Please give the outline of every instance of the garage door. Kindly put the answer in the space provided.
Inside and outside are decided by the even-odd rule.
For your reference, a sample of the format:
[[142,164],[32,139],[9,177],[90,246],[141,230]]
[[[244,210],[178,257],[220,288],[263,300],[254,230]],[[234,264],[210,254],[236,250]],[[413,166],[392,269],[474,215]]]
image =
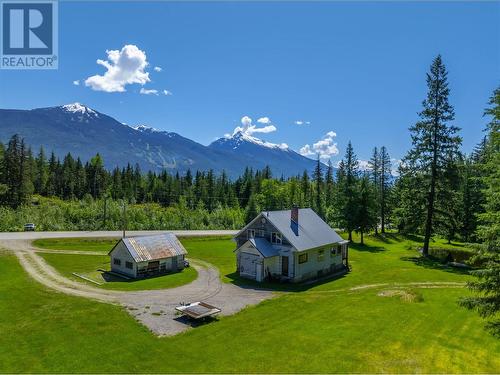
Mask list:
[[253,254],[245,253],[241,253],[240,262],[240,274],[244,276],[255,278],[256,276],[256,264],[259,259],[259,256]]

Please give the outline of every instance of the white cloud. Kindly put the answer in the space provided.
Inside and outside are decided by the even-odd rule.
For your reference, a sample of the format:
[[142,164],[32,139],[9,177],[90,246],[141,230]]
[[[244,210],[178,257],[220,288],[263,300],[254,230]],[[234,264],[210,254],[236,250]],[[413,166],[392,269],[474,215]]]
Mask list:
[[308,144],[304,145],[299,151],[301,155],[306,156],[318,155],[322,159],[330,159],[333,155],[338,155],[339,151],[337,147],[337,143],[333,141],[337,134],[333,131],[329,131],[317,142],[312,144],[312,146]]
[[72,82],[74,86],[75,84],[76,86],[80,85],[80,81],[79,80],[75,80]]
[[165,95],[168,96],[173,95],[171,91],[165,89],[161,92]]
[[266,124],[271,124],[271,119],[270,121],[269,117],[262,117],[258,119],[257,122],[263,124],[268,125]]
[[305,125],[309,125],[310,123],[310,121],[298,120],[297,120],[293,122],[295,123],[293,124],[300,126]]
[[154,89],[149,89],[141,88],[140,90],[140,94],[147,95],[158,95],[158,90]]
[[85,85],[96,91],[113,92],[122,92],[126,91],[125,86],[131,84],[138,84],[143,85],[150,81],[149,74],[145,70],[148,65],[146,53],[134,45],[126,45],[120,50],[107,50],[107,60],[98,59],[97,64],[101,65],[108,70],[102,75],[95,75],[90,77],[85,80]]
[[154,71],[159,72],[163,71],[162,70],[162,68],[158,66],[155,66],[154,69]]
[[250,136],[255,133],[270,133],[275,131],[278,129],[273,125],[271,124],[271,120],[267,117],[258,118],[257,122],[260,124],[265,124],[267,126],[259,127],[253,123],[251,118],[247,116],[243,116],[241,119],[241,126],[236,127],[233,132],[233,135],[240,132],[246,135]]

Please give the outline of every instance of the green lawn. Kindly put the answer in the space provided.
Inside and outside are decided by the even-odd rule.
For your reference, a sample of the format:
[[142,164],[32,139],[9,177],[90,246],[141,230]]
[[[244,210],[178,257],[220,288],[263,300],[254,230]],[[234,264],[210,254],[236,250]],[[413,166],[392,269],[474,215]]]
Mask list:
[[[62,274],[68,278],[94,286],[106,289],[121,290],[141,290],[162,289],[171,288],[186,284],[196,279],[197,273],[193,267],[186,268],[180,272],[139,280],[128,280],[107,274],[99,270],[110,271],[110,265],[109,256],[105,255],[85,255],[46,253],[39,253],[45,260]],[[96,285],[72,274],[73,272],[101,283],[103,285]]]
[[98,251],[109,252],[117,242],[119,240],[115,238],[101,238],[97,239],[93,238],[55,238],[53,239],[38,239],[33,241],[33,245],[40,248],[55,250],[68,250],[91,251]]
[[[300,292],[284,294],[234,315],[169,338],[157,338],[136,322],[122,308],[48,291],[25,275],[13,256],[0,256],[0,333],[0,348],[10,348],[0,351],[0,372],[219,372],[285,372],[290,373],[313,372],[496,373],[500,373],[500,341],[484,331],[483,322],[475,313],[459,307],[456,302],[459,297],[468,294],[467,290],[454,288],[406,289],[408,293],[417,293],[422,298],[409,303],[397,296],[379,296],[380,292],[394,290],[394,286],[352,291],[345,288],[363,284],[426,281],[464,281],[470,277],[433,263],[420,261],[411,240],[392,236],[384,242],[369,237],[367,246],[352,245],[350,253],[353,271],[341,279],[310,286]],[[234,282],[234,266],[233,243],[227,240],[183,239],[191,257],[208,261],[218,266],[225,281]]]

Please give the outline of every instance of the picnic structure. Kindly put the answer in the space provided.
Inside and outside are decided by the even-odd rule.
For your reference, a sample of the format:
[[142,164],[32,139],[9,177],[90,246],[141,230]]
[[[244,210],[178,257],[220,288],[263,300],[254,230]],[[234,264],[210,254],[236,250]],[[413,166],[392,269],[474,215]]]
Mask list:
[[120,239],[110,252],[111,271],[117,273],[125,275],[132,278],[141,278],[180,271],[185,267],[185,258],[187,251],[174,234],[169,233],[150,236],[128,237]]
[[291,210],[269,211],[262,212],[234,236],[236,247],[234,251],[236,255],[237,271],[240,276],[258,281],[271,280],[298,282],[319,278],[348,269],[348,242],[341,237],[310,208],[300,209],[294,206]]
[[210,317],[221,312],[221,309],[204,302],[194,302],[189,304],[177,306],[175,310],[184,315],[196,320]]

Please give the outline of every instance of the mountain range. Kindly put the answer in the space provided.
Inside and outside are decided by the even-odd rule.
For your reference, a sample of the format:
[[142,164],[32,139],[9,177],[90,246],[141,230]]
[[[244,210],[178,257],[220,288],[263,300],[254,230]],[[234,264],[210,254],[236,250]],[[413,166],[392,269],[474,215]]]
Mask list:
[[35,154],[42,145],[47,153],[53,151],[60,159],[69,152],[74,156],[86,161],[98,153],[102,156],[107,168],[124,167],[129,163],[133,165],[138,164],[143,171],[159,171],[164,170],[183,173],[188,170],[213,170],[220,173],[224,170],[231,178],[240,175],[246,167],[261,169],[268,165],[275,176],[289,176],[301,174],[305,170],[312,171],[316,162],[297,153],[284,144],[279,145],[267,142],[242,132],[221,138],[206,146],[172,132],[158,130],[144,125],[130,126],[77,102],[60,106],[28,110],[0,109],[0,141],[6,143],[12,135],[19,134],[32,149]]

